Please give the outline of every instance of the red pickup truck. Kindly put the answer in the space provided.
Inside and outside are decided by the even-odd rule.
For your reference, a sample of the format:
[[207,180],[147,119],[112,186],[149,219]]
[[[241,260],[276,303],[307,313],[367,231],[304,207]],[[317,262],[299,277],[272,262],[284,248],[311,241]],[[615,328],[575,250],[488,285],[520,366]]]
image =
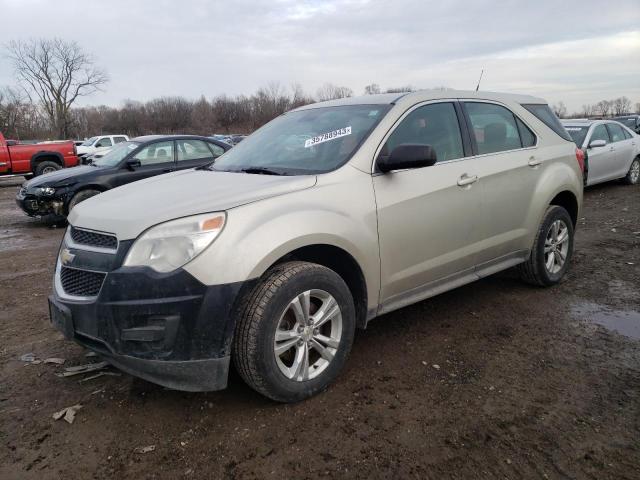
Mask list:
[[15,175],[36,176],[63,168],[77,166],[79,161],[74,143],[71,141],[36,144],[21,144],[14,140],[6,140],[0,131],[0,175]]

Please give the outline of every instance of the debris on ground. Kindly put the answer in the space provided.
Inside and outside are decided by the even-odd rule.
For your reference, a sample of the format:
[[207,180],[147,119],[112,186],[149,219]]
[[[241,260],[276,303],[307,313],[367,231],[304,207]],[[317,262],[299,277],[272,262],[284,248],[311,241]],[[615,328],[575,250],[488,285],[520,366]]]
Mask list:
[[75,416],[78,410],[82,408],[82,404],[77,404],[71,407],[67,407],[59,411],[54,413],[52,416],[54,420],[58,420],[62,418],[68,423],[71,424],[74,422]]
[[93,363],[65,368],[64,372],[56,374],[61,377],[66,377],[78,375],[95,371],[103,369],[109,366],[108,362],[100,362],[96,363]]
[[33,365],[38,364],[42,362],[42,361],[37,358],[34,353],[25,353],[27,354],[23,354],[20,358],[21,361],[28,363],[35,364]]
[[83,378],[82,379],[77,382],[79,383],[83,383],[104,376],[120,376],[122,375],[118,372],[112,372],[107,371],[103,372],[100,372],[94,375]]
[[140,447],[136,447],[134,450],[135,453],[142,454],[148,453],[153,451],[157,448],[156,447],[155,445],[148,445],[150,446]]
[[97,355],[96,353],[92,351],[87,351],[89,352],[85,353],[85,357],[96,357]]
[[65,359],[61,358],[53,357],[51,357],[44,360],[43,363],[48,364],[54,364],[61,365],[65,363]]
[[439,370],[441,367],[439,365],[435,364],[433,364],[432,367],[437,370]]

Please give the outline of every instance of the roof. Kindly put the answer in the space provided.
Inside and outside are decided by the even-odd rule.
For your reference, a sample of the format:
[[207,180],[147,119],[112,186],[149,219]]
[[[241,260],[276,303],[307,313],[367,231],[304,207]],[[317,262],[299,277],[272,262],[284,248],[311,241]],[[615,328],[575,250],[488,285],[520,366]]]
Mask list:
[[148,142],[161,139],[172,140],[188,138],[192,138],[205,139],[206,137],[195,135],[188,135],[179,134],[175,135],[149,135],[136,137],[131,139],[131,141],[139,142],[141,143]]
[[413,92],[379,94],[345,98],[316,103],[300,107],[295,110],[304,110],[316,108],[337,106],[354,105],[394,104],[401,100],[407,103],[417,103],[423,101],[442,99],[461,98],[487,100],[493,100],[503,102],[509,102],[539,104],[548,104],[544,99],[527,95],[504,93],[477,91],[452,90],[446,89],[433,89],[431,90],[421,90]]

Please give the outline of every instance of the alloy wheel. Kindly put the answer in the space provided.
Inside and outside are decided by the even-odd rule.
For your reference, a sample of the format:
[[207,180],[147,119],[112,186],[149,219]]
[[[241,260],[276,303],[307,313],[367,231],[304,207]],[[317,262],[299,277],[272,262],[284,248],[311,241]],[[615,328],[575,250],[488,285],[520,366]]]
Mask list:
[[637,183],[640,177],[640,161],[636,160],[632,163],[629,178],[633,184]]
[[569,248],[569,228],[563,220],[558,219],[553,222],[546,236],[544,249],[545,259],[545,266],[548,272],[552,274],[558,273],[563,267],[566,261]]
[[342,313],[338,304],[334,297],[326,291],[314,289],[305,291],[291,300],[281,316],[276,329],[274,341],[274,352],[277,364],[281,372],[288,378],[295,381],[304,381],[312,379],[321,374],[333,360],[339,346],[342,335]]

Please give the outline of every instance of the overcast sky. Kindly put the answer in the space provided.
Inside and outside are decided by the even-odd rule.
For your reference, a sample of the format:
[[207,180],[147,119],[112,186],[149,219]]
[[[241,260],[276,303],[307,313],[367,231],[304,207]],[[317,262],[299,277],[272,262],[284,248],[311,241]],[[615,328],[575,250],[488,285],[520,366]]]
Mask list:
[[[474,89],[482,67],[486,70],[480,89],[527,93],[566,103],[570,111],[579,110],[582,104],[626,95],[634,102],[640,102],[640,0],[593,1],[525,0],[519,1],[337,0],[327,1],[277,0],[266,1],[160,0],[0,0],[0,46],[14,39],[55,36],[79,42],[108,73],[111,79],[104,91],[82,100],[84,104],[118,105],[126,98],[144,101],[157,96],[179,95],[191,98],[254,93],[256,89],[276,80],[285,86],[298,81],[311,94],[326,81],[349,87],[361,95],[366,84],[377,83],[383,88],[406,85],[421,88],[444,86],[460,89]],[[15,84],[12,66],[3,47],[0,53],[0,86]]]

